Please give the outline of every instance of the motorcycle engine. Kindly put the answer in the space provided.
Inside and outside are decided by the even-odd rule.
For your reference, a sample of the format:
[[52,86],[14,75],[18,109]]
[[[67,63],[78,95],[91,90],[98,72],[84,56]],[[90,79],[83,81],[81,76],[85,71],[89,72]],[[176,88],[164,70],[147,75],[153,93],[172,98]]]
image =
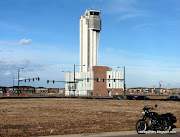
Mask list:
[[151,118],[147,118],[147,123],[148,127],[152,127],[156,125],[156,120],[154,120]]

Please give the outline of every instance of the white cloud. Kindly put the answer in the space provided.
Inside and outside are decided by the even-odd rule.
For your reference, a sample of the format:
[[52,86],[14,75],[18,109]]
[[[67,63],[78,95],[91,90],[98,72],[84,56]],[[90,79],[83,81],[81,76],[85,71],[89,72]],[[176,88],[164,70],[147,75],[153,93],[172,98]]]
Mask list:
[[156,24],[145,23],[143,24],[139,24],[133,27],[133,29],[137,29],[144,28],[152,27]]
[[113,16],[117,16],[117,15],[121,17],[117,17],[116,21],[120,21],[129,19],[133,18],[142,17],[148,15],[149,17],[149,12],[145,9],[141,7],[140,9],[139,5],[141,5],[140,1],[138,0],[110,0],[112,1],[108,0],[110,1],[104,1],[104,5],[102,7],[103,13],[108,14],[112,14]]
[[11,72],[9,71],[7,71],[3,74],[6,76],[12,75],[11,74]]
[[7,45],[7,46],[11,45],[16,46],[18,44],[16,43],[5,41],[0,41],[0,45]]
[[19,45],[26,45],[30,44],[32,40],[31,39],[27,39],[25,38],[23,40],[22,38],[19,42]]
[[29,39],[24,38],[22,39],[17,43],[16,42],[4,41],[0,41],[0,45],[14,46],[18,46],[27,45],[31,43],[32,41],[33,40]]
[[122,15],[118,20],[119,21],[121,21],[133,18],[140,17],[140,16],[144,16],[144,14],[124,14],[126,15]]
[[103,7],[105,13],[109,13],[112,14],[116,13],[129,12],[137,12],[137,10],[135,6],[136,6],[137,2],[137,0],[110,0],[112,1],[107,1]]

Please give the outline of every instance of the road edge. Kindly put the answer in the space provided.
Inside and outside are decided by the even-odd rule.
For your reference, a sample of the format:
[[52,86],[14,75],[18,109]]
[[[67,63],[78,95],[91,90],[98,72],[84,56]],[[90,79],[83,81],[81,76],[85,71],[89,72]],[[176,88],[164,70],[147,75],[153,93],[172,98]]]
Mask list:
[[[135,131],[120,131],[118,132],[106,132],[92,133],[75,134],[63,135],[50,135],[47,137],[90,137],[88,136],[93,137],[105,137],[116,136],[120,136],[133,135],[137,135],[137,132]],[[180,132],[180,128],[176,128],[174,129],[173,130],[173,131]],[[38,136],[41,137],[45,137],[43,136]]]

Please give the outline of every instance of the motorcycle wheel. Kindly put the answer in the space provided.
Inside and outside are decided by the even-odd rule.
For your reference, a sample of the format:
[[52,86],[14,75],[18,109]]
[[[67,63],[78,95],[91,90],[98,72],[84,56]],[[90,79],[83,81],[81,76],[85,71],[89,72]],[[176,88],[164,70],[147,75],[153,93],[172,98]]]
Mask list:
[[170,131],[168,132],[172,131],[172,126],[168,124],[169,123],[165,120],[163,123],[164,126],[163,131]]
[[138,134],[145,134],[146,129],[147,131],[147,126],[145,122],[144,124],[144,120],[138,120],[138,122],[136,124],[136,130]]

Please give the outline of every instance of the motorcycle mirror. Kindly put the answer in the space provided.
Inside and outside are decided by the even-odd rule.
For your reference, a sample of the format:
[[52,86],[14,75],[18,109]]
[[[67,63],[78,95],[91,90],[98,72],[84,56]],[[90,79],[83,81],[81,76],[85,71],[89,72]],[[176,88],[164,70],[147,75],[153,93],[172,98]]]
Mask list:
[[157,107],[157,104],[154,106]]

